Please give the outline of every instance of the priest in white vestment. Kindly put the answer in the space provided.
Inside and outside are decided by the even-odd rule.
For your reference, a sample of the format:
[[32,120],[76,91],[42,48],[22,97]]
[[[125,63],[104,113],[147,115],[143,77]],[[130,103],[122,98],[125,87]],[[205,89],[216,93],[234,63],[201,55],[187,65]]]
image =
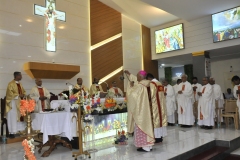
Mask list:
[[109,90],[109,92],[110,92],[116,97],[123,97],[124,95],[122,90],[118,87],[117,88],[117,83],[118,82],[114,81],[112,82],[112,86]]
[[149,90],[148,95],[150,98],[150,102],[152,118],[153,125],[154,129],[155,143],[159,143],[162,142],[164,137],[167,136],[167,115],[166,100],[164,94],[164,87],[161,82],[160,82],[150,73],[148,73],[146,78],[151,81],[150,84],[150,88],[147,90]]
[[181,127],[192,127],[195,121],[193,113],[193,101],[194,103],[193,96],[193,92],[191,84],[187,81],[187,75],[184,74],[180,77],[182,77],[182,83],[179,84],[177,97],[178,105],[178,123],[181,124]]
[[[77,84],[73,87],[78,90],[77,94],[78,93],[84,92],[83,93],[89,92],[88,88],[87,87],[83,85],[83,81],[82,78],[77,78]],[[74,94],[76,94],[75,92]]]
[[99,92],[103,92],[102,86],[99,84],[99,79],[98,78],[94,78],[94,81],[90,88],[90,95],[93,96],[98,92],[101,91]]
[[35,80],[36,86],[32,88],[31,92],[30,93],[30,97],[35,100],[36,104],[34,111],[34,112],[39,113],[45,110],[45,109],[49,109],[50,107],[50,98],[51,96],[49,92],[46,88],[42,86],[42,80],[38,78],[36,79]]
[[234,99],[235,97],[237,101],[237,105],[239,110],[239,118],[240,116],[240,78],[237,76],[233,76],[232,78],[232,82],[233,82],[235,86],[234,86],[233,91]]
[[22,78],[21,72],[14,72],[14,80],[13,80],[8,84],[6,94],[6,105],[5,114],[6,116],[9,133],[10,133],[9,138],[15,138],[15,134],[19,131],[25,130],[26,124],[27,123],[23,122],[23,118],[20,113],[20,100],[24,98],[26,96],[26,92],[21,83],[20,82]]
[[199,97],[198,106],[198,125],[205,129],[212,129],[212,128],[214,125],[215,106],[215,102],[214,95],[213,86],[209,84],[209,80],[206,76],[204,79],[203,77],[203,85],[198,93]]
[[173,126],[174,126],[175,122],[175,112],[176,108],[175,97],[175,92],[173,87],[170,84],[169,85],[167,80],[165,80],[163,81],[164,89],[164,93],[166,100],[167,115],[168,125]]
[[142,152],[147,152],[151,151],[155,141],[154,137],[153,126],[151,115],[151,110],[149,100],[148,91],[147,87],[149,87],[150,83],[150,81],[145,79],[147,74],[145,71],[142,71],[138,72],[137,77],[137,83],[135,76],[134,76],[127,71],[125,71],[130,80],[129,85],[130,86],[127,90],[128,115],[128,121],[127,123],[128,133],[133,133],[134,131],[134,145],[139,148],[136,150]]
[[[218,106],[219,107],[217,108],[223,109],[224,104],[225,102],[224,100],[222,91],[220,85],[216,84],[215,83],[215,79],[212,77],[211,76],[209,83],[213,86],[214,98],[216,102],[216,104],[217,106],[214,106],[216,107]],[[216,114],[217,118],[217,122],[223,122],[223,118],[220,118],[220,114],[222,113],[219,113],[223,111],[218,109],[216,111],[217,113]]]
[[177,100],[177,96],[179,84],[183,81],[181,79],[177,79],[177,83],[173,86],[175,94],[176,102]]
[[198,92],[200,92],[200,90],[202,86],[202,85],[198,83],[198,81],[197,77],[193,77],[192,80],[192,84],[193,82],[192,86],[193,90],[194,102],[197,102],[199,98]]

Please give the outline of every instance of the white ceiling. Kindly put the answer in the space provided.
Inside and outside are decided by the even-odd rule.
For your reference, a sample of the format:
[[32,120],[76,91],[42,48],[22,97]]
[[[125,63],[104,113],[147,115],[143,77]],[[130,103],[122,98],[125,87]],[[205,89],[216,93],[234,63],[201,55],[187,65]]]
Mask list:
[[121,13],[130,18],[150,28],[156,26],[173,21],[179,19],[179,18],[164,11],[158,8],[154,7],[139,0],[98,0],[101,2],[116,10]]
[[99,0],[99,1],[120,12],[126,16],[133,19],[146,26],[150,28],[156,26],[170,22],[179,19],[183,19],[189,21],[201,17],[209,15],[221,11],[238,6],[240,6],[240,0]]

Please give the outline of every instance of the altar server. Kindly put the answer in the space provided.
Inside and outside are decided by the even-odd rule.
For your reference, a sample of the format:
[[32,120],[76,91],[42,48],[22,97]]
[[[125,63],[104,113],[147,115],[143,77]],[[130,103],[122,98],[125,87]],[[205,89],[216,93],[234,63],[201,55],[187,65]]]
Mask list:
[[15,138],[15,134],[19,131],[20,131],[24,130],[26,125],[24,121],[23,123],[23,117],[21,117],[20,112],[20,100],[24,98],[26,96],[26,92],[21,83],[20,82],[22,78],[21,72],[14,72],[14,80],[13,80],[8,84],[6,94],[6,107],[5,112],[8,123],[8,129],[10,133],[9,138]]
[[174,126],[175,122],[175,112],[176,108],[175,97],[175,92],[173,88],[169,83],[168,85],[168,81],[166,79],[163,81],[164,89],[164,93],[166,100],[167,116],[168,123],[170,126]]
[[182,79],[182,83],[179,84],[178,89],[177,97],[178,105],[178,123],[181,124],[181,127],[191,127],[194,123],[195,122],[193,112],[193,92],[191,84],[187,81],[187,75],[183,74],[181,77]]
[[147,75],[147,79],[151,81],[150,84],[150,89],[148,93],[148,97],[149,95],[151,109],[152,119],[154,129],[155,143],[159,143],[163,141],[163,137],[167,136],[167,115],[166,100],[164,94],[164,87],[161,82],[158,81],[152,74],[148,73]]
[[194,102],[197,102],[199,98],[198,92],[200,92],[200,90],[202,86],[202,85],[198,83],[198,81],[197,77],[193,77],[192,80],[192,84],[193,82],[192,86],[193,90],[193,94]]
[[128,71],[125,71],[126,74],[128,74],[130,82],[129,86],[130,86],[127,91],[128,109],[128,130],[129,134],[134,132],[134,145],[139,148],[136,150],[142,152],[147,152],[151,151],[152,147],[153,146],[155,141],[154,136],[152,119],[151,114],[151,110],[149,100],[148,91],[147,87],[149,87],[150,83],[150,81],[145,79],[147,74],[145,71],[142,71],[138,72],[137,77],[137,81],[139,82],[134,81],[136,80],[135,76],[131,75]]
[[34,111],[35,112],[39,113],[40,112],[50,108],[50,98],[51,96],[49,92],[46,88],[42,86],[42,80],[38,78],[36,79],[35,80],[36,86],[32,88],[31,92],[30,93],[30,97],[35,100],[36,104]]
[[198,125],[202,126],[201,127],[201,128],[208,129],[212,129],[212,128],[214,125],[214,118],[215,106],[215,102],[214,95],[213,86],[209,84],[209,81],[207,77],[206,77],[204,78],[203,79],[203,85],[198,93],[197,93],[199,97],[198,108]]
[[103,92],[102,86],[99,84],[99,79],[98,78],[94,78],[93,84],[91,85],[90,90],[90,95],[92,95],[92,96],[96,94],[96,93],[100,91],[101,92]]
[[123,93],[121,89],[117,87],[117,83],[118,82],[114,81],[112,82],[112,86],[109,90],[109,92],[113,93],[116,97],[123,97],[124,94]]

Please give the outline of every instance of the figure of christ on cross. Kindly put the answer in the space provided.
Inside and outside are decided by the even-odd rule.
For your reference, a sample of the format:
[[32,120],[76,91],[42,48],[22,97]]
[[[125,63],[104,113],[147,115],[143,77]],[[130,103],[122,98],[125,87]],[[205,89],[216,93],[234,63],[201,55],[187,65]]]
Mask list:
[[66,16],[65,12],[57,11],[55,8],[55,0],[46,0],[46,5],[45,7],[41,6],[35,4],[34,7],[34,13],[35,15],[44,16],[45,18],[45,38],[46,50],[48,51],[55,52],[56,50],[56,28],[55,21],[56,19],[62,21],[66,21]]

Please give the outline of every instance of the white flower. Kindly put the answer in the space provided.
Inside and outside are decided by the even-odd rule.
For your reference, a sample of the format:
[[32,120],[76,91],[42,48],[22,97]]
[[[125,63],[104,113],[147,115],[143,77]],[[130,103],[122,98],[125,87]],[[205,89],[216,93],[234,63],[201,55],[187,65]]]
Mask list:
[[99,113],[102,109],[99,107],[95,108],[95,111],[96,109]]

